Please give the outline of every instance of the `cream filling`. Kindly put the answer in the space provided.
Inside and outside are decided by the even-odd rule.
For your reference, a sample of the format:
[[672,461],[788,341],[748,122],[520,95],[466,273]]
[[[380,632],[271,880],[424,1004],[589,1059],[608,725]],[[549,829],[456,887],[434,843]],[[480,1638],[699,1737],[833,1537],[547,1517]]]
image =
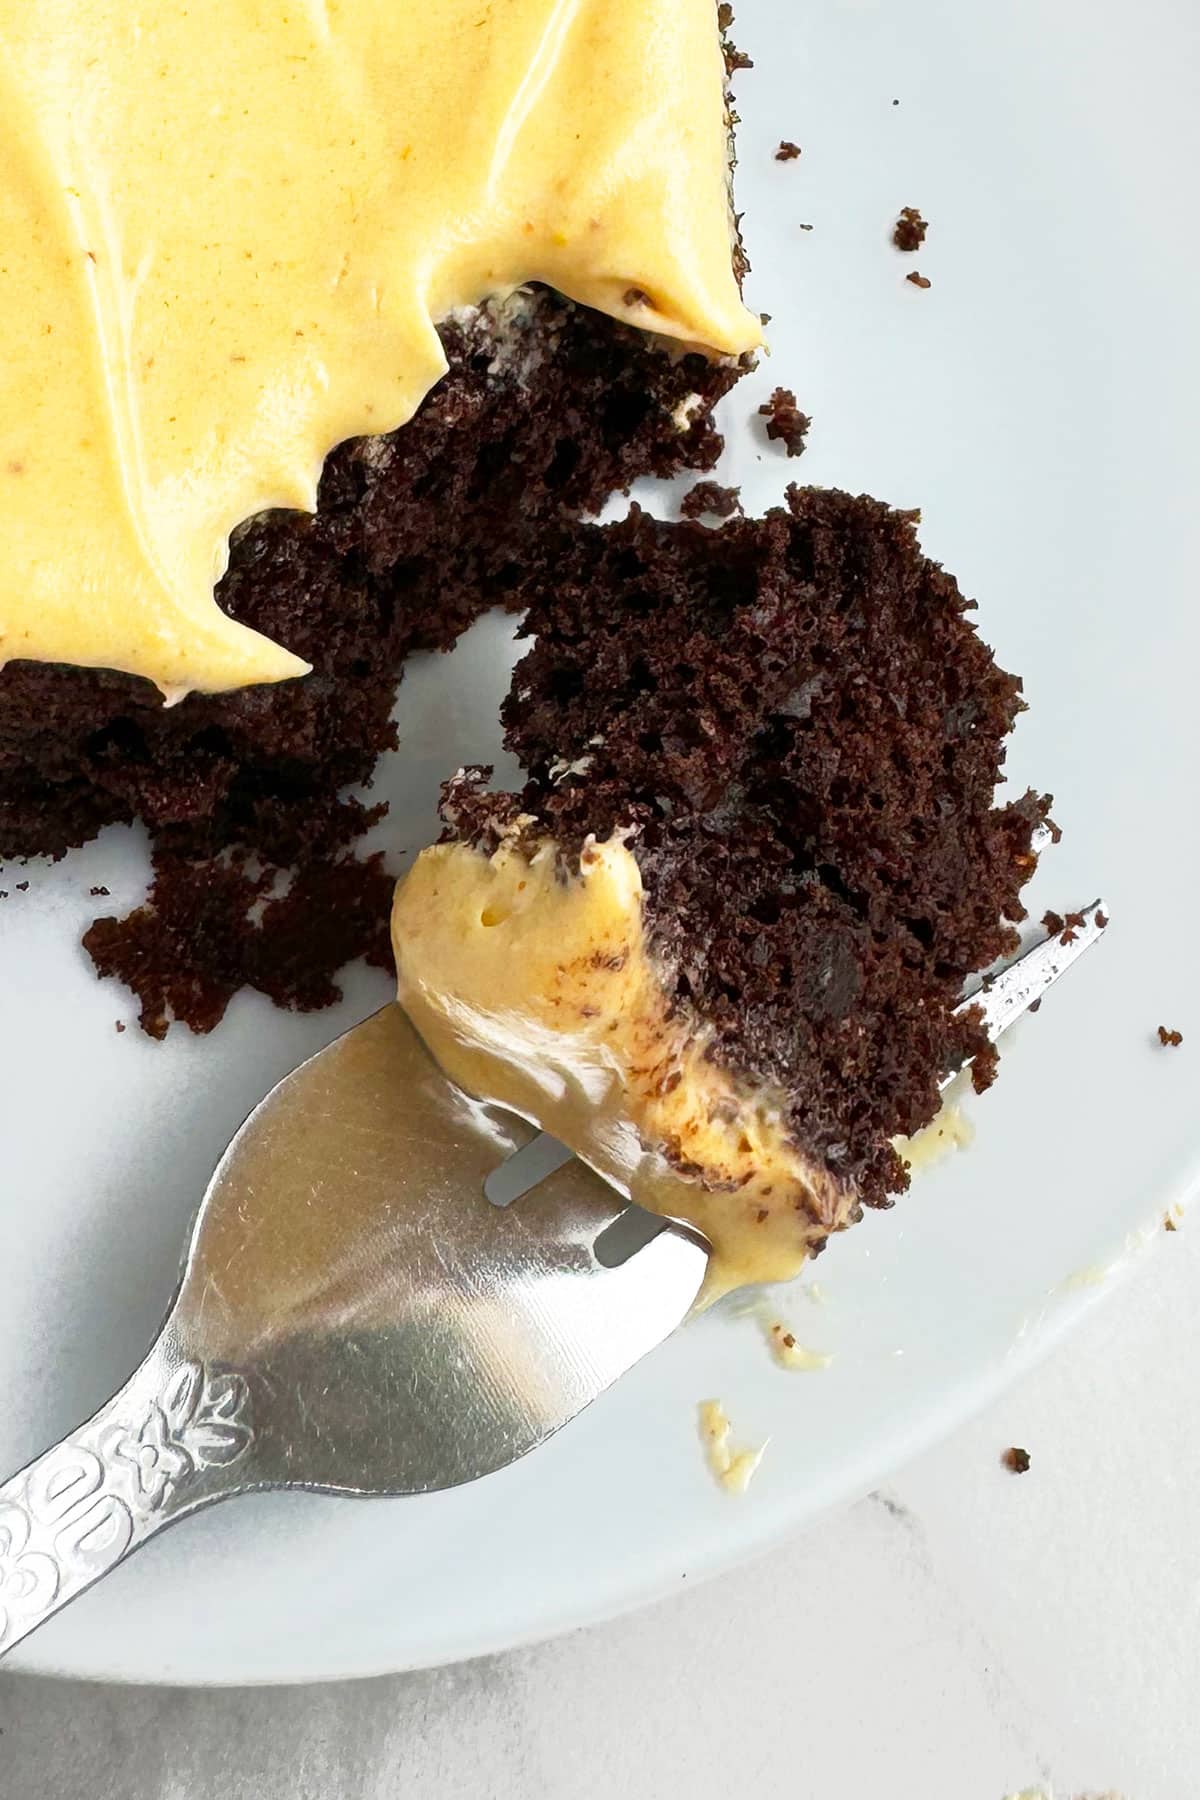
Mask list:
[[403,425],[447,368],[433,322],[535,279],[631,323],[717,354],[738,354],[760,343],[760,322],[743,307],[731,266],[724,72],[712,0],[223,0],[220,6],[119,0],[0,0],[0,656],[118,669],[153,680],[170,698],[299,676],[307,664],[221,612],[213,599],[234,526],[267,507],[314,509],[322,460],[338,441]]
[[805,1157],[785,1128],[780,1100],[764,1088],[740,1084],[708,1054],[711,1037],[703,1024],[672,1011],[644,935],[641,876],[634,852],[618,837],[585,847],[578,874],[566,874],[551,840],[529,847],[515,830],[491,856],[454,842],[425,850],[397,889],[392,921],[399,999],[442,1068],[465,1089],[536,1120],[641,1205],[697,1226],[713,1247],[705,1298],[747,1283],[789,1279],[801,1268],[814,1242],[845,1224],[854,1208],[853,1192]]

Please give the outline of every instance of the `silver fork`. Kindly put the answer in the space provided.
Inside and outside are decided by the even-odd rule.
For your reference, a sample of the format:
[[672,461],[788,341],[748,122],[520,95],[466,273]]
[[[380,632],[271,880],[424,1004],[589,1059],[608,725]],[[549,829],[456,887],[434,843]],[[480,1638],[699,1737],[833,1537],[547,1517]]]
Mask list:
[[[708,1248],[693,1230],[640,1213],[604,1181],[509,1112],[470,1098],[439,1073],[399,1007],[393,1003],[291,1073],[261,1102],[231,1142],[204,1195],[171,1309],[147,1358],[116,1395],[84,1424],[0,1487],[0,1656],[161,1529],[214,1501],[269,1488],[304,1488],[345,1495],[411,1495],[454,1486],[502,1468],[547,1440],[671,1332],[689,1313],[705,1276]],[[1003,1031],[1101,934],[1096,903],[1072,942],[1042,941],[978,995],[992,1037]],[[537,1183],[513,1206],[490,1204],[483,1189],[517,1155],[518,1186]]]

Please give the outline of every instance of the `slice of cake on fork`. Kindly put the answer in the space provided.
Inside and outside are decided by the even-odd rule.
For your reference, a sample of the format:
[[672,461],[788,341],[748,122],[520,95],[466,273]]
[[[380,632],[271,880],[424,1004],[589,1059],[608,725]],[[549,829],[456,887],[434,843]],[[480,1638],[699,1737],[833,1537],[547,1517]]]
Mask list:
[[1005,739],[1021,706],[1019,681],[997,668],[953,579],[919,552],[913,516],[836,491],[790,489],[787,508],[718,529],[659,522],[637,511],[617,526],[577,528],[524,627],[534,645],[516,669],[504,721],[528,779],[521,793],[488,793],[485,771],[464,771],[446,787],[444,841],[423,853],[399,887],[392,921],[401,1000],[446,1070],[466,1087],[531,1115],[651,1208],[694,1220],[717,1249],[717,1283],[784,1277],[840,1229],[908,1184],[895,1143],[935,1117],[943,1078],[972,1057],[977,1087],[991,1080],[996,1058],[976,1013],[955,1013],[965,979],[1015,947],[1021,888],[1036,864],[1031,840],[1050,803],[1032,793],[997,805]]

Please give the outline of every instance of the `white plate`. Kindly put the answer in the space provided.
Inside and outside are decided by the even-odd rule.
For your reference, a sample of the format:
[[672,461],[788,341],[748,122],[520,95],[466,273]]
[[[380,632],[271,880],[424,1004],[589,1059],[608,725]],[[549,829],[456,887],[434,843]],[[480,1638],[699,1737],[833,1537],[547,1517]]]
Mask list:
[[[1011,756],[1012,779],[1053,789],[1065,839],[1037,880],[1036,908],[1086,903],[1103,887],[1116,919],[1109,936],[1011,1043],[999,1087],[978,1107],[976,1144],[930,1172],[900,1205],[834,1244],[816,1269],[826,1304],[793,1289],[778,1300],[803,1341],[836,1356],[822,1374],[780,1372],[751,1323],[720,1312],[685,1330],[544,1451],[488,1482],[428,1500],[352,1503],[289,1495],[224,1507],[162,1539],[23,1647],[15,1666],[92,1676],[189,1682],[291,1681],[365,1674],[483,1653],[615,1613],[738,1560],[869,1485],[1008,1381],[1101,1290],[1069,1281],[1186,1191],[1200,1167],[1200,967],[1187,915],[1200,886],[1195,819],[1198,518],[1196,240],[1184,175],[1197,167],[1197,18],[1183,0],[1153,0],[1133,15],[1075,0],[964,7],[959,0],[739,1],[738,35],[759,65],[742,78],[739,190],[753,262],[752,301],[772,313],[773,360],[727,407],[728,475],[761,507],[796,473],[924,507],[923,543],[980,596],[983,633],[1025,678],[1030,707]],[[170,1291],[183,1229],[215,1157],[248,1106],[288,1068],[386,997],[384,978],[353,972],[339,1011],[296,1019],[243,996],[210,1040],[174,1033],[165,1048],[113,1029],[129,998],[93,977],[77,944],[95,882],[131,903],[143,887],[142,851],[132,833],[113,832],[0,904],[2,1186],[0,1469],[15,1467],[103,1399],[141,1355]],[[492,755],[510,631],[494,620],[407,678],[400,711],[403,751],[384,772],[393,851],[428,840],[437,781],[458,762]],[[694,1408],[721,1394],[742,1437],[772,1439],[755,1485],[741,1501],[716,1490],[701,1465]],[[793,387],[816,421],[804,463],[788,465],[747,426],[752,409],[776,381]],[[907,260],[888,247],[889,221],[910,202],[932,221],[927,247]],[[1151,1041],[1160,1021],[1189,1034],[1177,1053]],[[781,136],[803,144],[799,163],[773,162]],[[902,279],[916,265],[934,284],[919,292]]]

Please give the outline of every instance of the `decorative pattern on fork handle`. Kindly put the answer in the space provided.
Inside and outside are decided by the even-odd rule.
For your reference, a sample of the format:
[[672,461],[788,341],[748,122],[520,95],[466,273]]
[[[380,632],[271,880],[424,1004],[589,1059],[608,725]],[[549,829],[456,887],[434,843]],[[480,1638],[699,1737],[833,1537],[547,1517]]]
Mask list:
[[172,1364],[153,1357],[109,1404],[65,1440],[0,1487],[0,1654],[112,1567],[160,1525],[216,1495],[204,1477],[240,1462],[254,1442],[248,1385],[240,1373],[214,1370],[190,1359]]

